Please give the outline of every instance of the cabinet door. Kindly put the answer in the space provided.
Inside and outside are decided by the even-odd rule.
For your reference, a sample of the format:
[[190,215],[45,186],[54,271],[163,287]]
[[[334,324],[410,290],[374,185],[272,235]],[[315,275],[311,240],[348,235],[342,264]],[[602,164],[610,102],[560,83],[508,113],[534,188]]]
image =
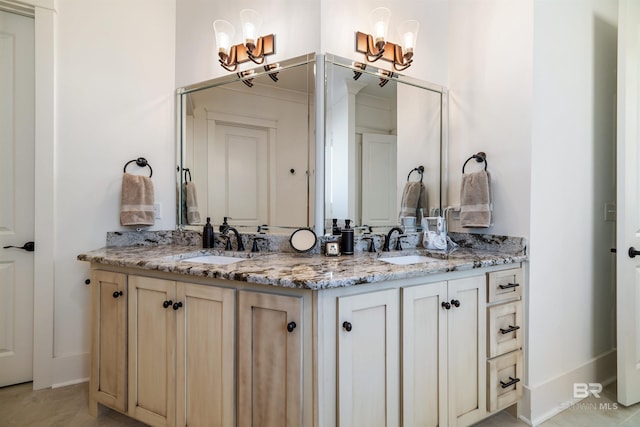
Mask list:
[[175,311],[172,304],[177,303],[175,296],[176,282],[129,275],[129,411],[132,416],[145,423],[156,426],[169,426],[175,423],[175,355]]
[[93,416],[97,415],[97,402],[121,411],[126,411],[127,372],[126,367],[126,353],[127,349],[126,326],[127,317],[126,312],[126,275],[118,273],[94,270],[92,274],[92,327],[93,335],[92,339],[90,387],[90,411]]
[[399,426],[399,306],[398,289],[380,291],[342,297],[338,298],[338,394],[337,401],[339,427],[351,426]]
[[284,427],[298,427],[302,425],[302,405],[303,400],[302,377],[302,298],[247,291],[239,291],[238,331],[238,426]]
[[448,311],[448,346],[449,426],[469,425],[485,416],[486,412],[486,353],[485,348],[486,338],[485,305],[486,286],[484,276],[477,276],[448,282],[448,297],[451,307]]
[[176,413],[178,426],[196,426],[225,427],[234,425],[235,399],[235,367],[234,363],[235,351],[235,295],[234,290],[194,284],[177,283],[177,300],[184,304],[177,312],[177,334],[176,374],[177,394]]
[[447,300],[447,282],[439,282],[430,284],[410,287],[402,289],[402,376],[403,400],[402,404],[403,426],[422,426],[427,427],[447,425],[447,386],[446,382],[447,332],[447,311],[441,304]]

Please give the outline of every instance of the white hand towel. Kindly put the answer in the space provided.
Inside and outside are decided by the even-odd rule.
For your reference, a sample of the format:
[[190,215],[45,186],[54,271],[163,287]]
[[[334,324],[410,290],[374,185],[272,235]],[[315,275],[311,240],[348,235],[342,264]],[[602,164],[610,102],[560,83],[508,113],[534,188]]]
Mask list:
[[122,226],[137,225],[153,225],[155,216],[154,207],[154,192],[153,183],[149,177],[124,173],[122,184],[121,200],[120,221]]
[[491,224],[491,201],[490,180],[489,175],[486,171],[482,170],[476,172],[463,174],[461,188],[460,204],[461,206],[460,221],[461,227],[470,228],[488,228]]

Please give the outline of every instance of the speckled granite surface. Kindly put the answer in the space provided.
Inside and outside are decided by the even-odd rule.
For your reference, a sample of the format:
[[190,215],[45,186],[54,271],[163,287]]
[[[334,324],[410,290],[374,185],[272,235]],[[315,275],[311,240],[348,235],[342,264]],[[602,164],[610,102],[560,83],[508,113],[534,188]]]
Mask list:
[[[316,290],[392,280],[419,277],[431,274],[472,269],[527,261],[525,244],[517,251],[514,245],[509,252],[499,245],[489,245],[493,250],[461,247],[449,254],[414,249],[399,251],[370,253],[360,252],[350,256],[332,257],[316,254],[228,252],[211,249],[201,249],[193,245],[156,243],[149,245],[107,247],[78,255],[79,260],[109,265],[167,272],[195,276],[242,281],[267,285],[311,289]],[[191,257],[210,254],[242,257],[246,260],[226,265],[194,263],[184,260]],[[418,254],[434,257],[433,261],[409,265],[396,265],[381,261],[381,257],[398,256]]]

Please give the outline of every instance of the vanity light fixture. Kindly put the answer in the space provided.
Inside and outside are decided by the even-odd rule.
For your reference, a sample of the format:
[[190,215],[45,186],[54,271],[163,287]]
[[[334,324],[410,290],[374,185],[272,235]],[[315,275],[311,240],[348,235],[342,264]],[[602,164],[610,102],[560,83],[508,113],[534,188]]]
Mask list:
[[250,9],[243,9],[240,13],[240,17],[243,35],[243,43],[234,45],[232,44],[235,33],[235,28],[231,23],[225,20],[216,20],[213,24],[220,65],[228,71],[234,72],[237,70],[238,64],[251,61],[257,64],[263,64],[265,60],[265,56],[275,53],[275,36],[272,34],[265,36],[259,36],[259,32],[262,22],[262,18],[260,14],[254,10]]
[[401,44],[397,44],[387,41],[387,33],[391,11],[387,8],[379,7],[372,10],[369,15],[371,23],[373,34],[366,34],[358,31],[356,34],[356,51],[364,54],[367,61],[372,62],[382,59],[391,62],[395,71],[401,71],[406,69],[412,64],[415,46],[419,29],[419,22],[415,20],[408,20],[400,24],[398,28]]

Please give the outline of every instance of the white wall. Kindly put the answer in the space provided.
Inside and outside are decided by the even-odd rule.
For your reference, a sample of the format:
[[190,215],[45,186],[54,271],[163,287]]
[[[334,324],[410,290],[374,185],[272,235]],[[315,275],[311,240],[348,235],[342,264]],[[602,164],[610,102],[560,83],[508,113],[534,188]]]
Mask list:
[[[463,0],[450,0],[449,5],[449,86],[450,94],[449,175],[448,200],[450,205],[459,205],[460,196],[461,168],[467,158],[481,150],[487,154],[488,170],[491,176],[494,225],[487,229],[470,230],[482,233],[529,237],[529,209],[531,126],[532,67],[532,35],[533,13],[531,0],[489,0],[474,2]],[[481,165],[472,160],[467,166],[466,172],[477,170]]]
[[[86,362],[89,349],[89,288],[83,284],[89,276],[89,264],[75,260],[78,254],[105,245],[106,231],[123,230],[119,223],[119,199],[123,166],[129,160],[142,156],[152,164],[156,201],[162,203],[163,219],[157,220],[153,229],[173,229],[175,225],[174,73],[175,19],[175,0],[104,1],[92,0],[58,0],[57,5],[55,178],[55,210],[51,214],[51,225],[55,230],[54,372],[53,383],[62,383],[89,376]],[[130,171],[135,173],[138,167],[132,164]]]
[[531,165],[531,210],[529,322],[529,384],[531,388],[531,415],[533,420],[551,415],[565,401],[571,399],[573,382],[600,382],[615,374],[615,360],[610,353],[615,347],[613,256],[610,252],[614,234],[614,222],[604,222],[604,202],[615,202],[615,114],[617,23],[617,0],[536,0],[534,4],[533,53],[533,115]]

